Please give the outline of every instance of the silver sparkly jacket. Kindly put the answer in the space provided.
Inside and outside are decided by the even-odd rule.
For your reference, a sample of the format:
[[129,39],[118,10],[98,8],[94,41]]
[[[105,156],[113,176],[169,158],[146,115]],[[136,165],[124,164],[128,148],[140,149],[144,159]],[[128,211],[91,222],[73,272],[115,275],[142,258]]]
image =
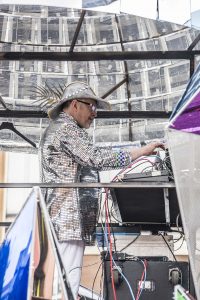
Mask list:
[[[40,147],[41,173],[43,182],[52,183],[61,183],[87,181],[94,182],[98,181],[98,171],[108,169],[119,168],[129,164],[131,160],[129,152],[121,151],[114,151],[110,148],[103,149],[94,146],[85,129],[80,128],[75,120],[70,116],[63,112],[61,112],[58,119],[51,121],[49,126],[45,131],[41,140]],[[79,189],[55,188],[51,188],[46,190],[46,200],[49,213],[59,241],[74,240],[85,240],[87,245],[92,245],[94,241],[94,234],[98,210],[98,189],[84,188]]]

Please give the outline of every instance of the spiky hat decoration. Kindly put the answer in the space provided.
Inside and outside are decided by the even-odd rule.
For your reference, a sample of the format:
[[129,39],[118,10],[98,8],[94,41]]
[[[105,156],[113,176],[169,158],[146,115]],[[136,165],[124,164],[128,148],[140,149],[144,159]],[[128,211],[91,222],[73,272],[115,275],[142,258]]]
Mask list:
[[40,107],[45,107],[50,110],[48,110],[48,114],[51,119],[56,119],[62,109],[62,105],[67,101],[70,101],[76,99],[91,99],[96,101],[97,108],[102,109],[110,109],[110,104],[105,100],[97,96],[90,86],[86,83],[84,82],[76,81],[62,87],[60,84],[58,87],[49,87],[47,84],[46,87],[41,87],[37,86],[36,88],[36,92],[40,99],[36,101],[40,101]]

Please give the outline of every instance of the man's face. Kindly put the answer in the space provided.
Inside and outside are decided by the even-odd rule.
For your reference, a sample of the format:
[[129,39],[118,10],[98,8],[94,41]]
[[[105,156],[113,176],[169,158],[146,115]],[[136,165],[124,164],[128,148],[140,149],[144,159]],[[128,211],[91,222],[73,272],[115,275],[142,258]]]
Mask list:
[[76,114],[76,120],[80,127],[83,128],[88,129],[96,116],[97,115],[96,110],[96,101],[91,99],[81,99],[79,100],[75,100],[77,105]]

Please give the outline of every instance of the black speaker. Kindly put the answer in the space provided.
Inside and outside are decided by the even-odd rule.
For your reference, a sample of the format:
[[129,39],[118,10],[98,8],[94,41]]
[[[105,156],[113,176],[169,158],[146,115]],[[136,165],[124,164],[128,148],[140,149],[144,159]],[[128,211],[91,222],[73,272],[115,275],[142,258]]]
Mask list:
[[[113,263],[113,278],[114,278],[116,294],[118,299],[128,300],[132,299],[130,291],[126,281],[120,273],[120,270],[128,281],[130,285],[135,298],[135,300],[139,292],[140,295],[139,300],[169,300],[173,299],[173,293],[175,284],[181,284],[186,290],[190,290],[190,275],[189,264],[186,262],[181,262],[154,260],[146,260],[146,279],[144,275],[142,280],[141,280],[144,269],[144,265],[141,261],[145,262],[143,257],[142,260],[127,260],[124,261],[120,260],[116,261],[117,268]],[[111,280],[110,260],[104,259],[104,300],[114,300]]]

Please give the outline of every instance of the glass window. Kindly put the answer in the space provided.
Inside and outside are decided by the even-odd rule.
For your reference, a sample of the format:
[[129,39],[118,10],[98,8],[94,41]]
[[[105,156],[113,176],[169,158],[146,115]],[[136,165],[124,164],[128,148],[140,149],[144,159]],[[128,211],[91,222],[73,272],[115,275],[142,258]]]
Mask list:
[[130,74],[129,79],[130,79],[129,81],[129,85],[131,96],[131,98],[138,97],[142,97],[143,95],[143,89],[142,85],[141,74],[140,72],[135,72],[137,73]]
[[[38,68],[38,61],[24,60],[19,60],[21,61],[16,61],[15,64],[15,68],[17,71],[24,72],[37,72]],[[20,46],[19,52],[20,51],[25,51],[25,47],[24,46]],[[29,46],[29,50],[28,48],[27,51],[33,51],[33,47]]]
[[157,99],[152,99],[146,100],[146,110],[153,111],[167,111],[168,109],[168,102],[167,98],[160,96],[160,98],[159,99],[155,98]]
[[113,61],[115,60],[111,61],[101,60],[97,62],[95,62],[96,67],[98,64],[98,71],[103,74],[111,73],[115,72],[119,72],[121,68],[120,67],[120,62],[118,61]]
[[[116,78],[116,75],[99,75],[97,78],[98,82],[95,88],[96,93],[100,96],[102,96],[106,93],[119,82],[122,78],[120,79],[118,75]],[[118,96],[119,91],[118,90],[114,90],[112,94],[110,94],[108,99],[112,100],[113,99],[118,99],[119,94]]]
[[[144,31],[141,33],[138,22],[141,19],[134,16],[127,15],[123,15],[118,17],[120,22],[122,35],[122,40],[125,41],[132,41],[137,40],[141,38],[147,37],[147,33],[145,32],[144,34]],[[143,30],[145,29],[143,28],[142,28]]]
[[43,68],[43,72],[58,73],[63,73],[64,69],[64,62],[60,61],[44,61],[42,62]]
[[[173,28],[175,24],[169,23],[171,22],[161,21],[157,21],[156,19],[155,23],[157,30],[158,34],[162,35],[165,34],[169,34],[174,31]],[[178,25],[175,26],[182,28],[184,26]]]
[[99,18],[94,18],[94,31],[92,32],[94,36],[93,39],[98,44],[106,43],[110,44],[110,43],[119,41],[118,32],[116,24],[114,17],[109,17],[111,16],[105,17],[107,16]]
[[[130,73],[133,70],[141,69],[145,66],[145,62],[142,60],[128,60],[127,62],[127,66]],[[135,42],[131,43],[128,43],[124,45],[124,50],[127,51],[139,51],[140,49],[140,44]]]
[[0,12],[7,13],[9,13],[9,5],[0,5]]
[[3,26],[4,20],[4,16],[0,15],[0,39],[2,40],[3,39],[4,41],[4,36],[2,36]]
[[48,9],[48,16],[51,17],[56,17],[67,16],[67,8],[63,7],[55,7],[49,6]]
[[37,63],[34,64],[34,61],[19,61],[19,64],[16,64],[16,70],[18,71],[33,72],[37,70],[37,68],[34,68],[34,65],[37,66]]
[[[75,31],[76,28],[79,20],[79,18],[69,18],[71,19],[67,19],[67,25],[68,37],[68,41],[67,41],[71,46],[72,41],[74,37]],[[84,20],[83,23],[81,27],[77,38],[76,45],[82,45],[89,44],[88,39],[88,33],[87,28]]]
[[114,1],[116,0],[83,0],[83,4],[82,4],[84,8],[87,8],[99,6],[107,5],[113,2]]
[[143,110],[142,105],[142,100],[140,99],[134,100],[136,99],[131,99],[130,102],[131,106],[131,110],[136,111],[138,111]]
[[12,41],[15,42],[17,41],[17,28],[18,18],[17,17],[13,17],[13,21],[12,34]]
[[59,38],[59,20],[58,18],[54,18],[52,19],[48,19],[48,43],[54,44],[58,44],[60,43]]
[[33,86],[36,86],[37,82],[37,76],[36,74],[24,73],[19,73],[18,76],[18,96],[14,96],[17,98],[26,99],[35,99],[35,94],[33,91]]
[[1,96],[4,96],[9,97],[9,93],[10,77],[10,73],[9,71],[1,70],[0,71],[0,92]]
[[68,67],[69,73],[70,75],[79,74],[85,74],[92,73],[92,71],[90,65],[92,65],[88,62],[80,61],[72,61],[68,63]]
[[32,24],[32,19],[30,18],[22,18],[24,19],[18,18],[13,18],[13,42],[19,42],[26,43],[31,42],[31,38]]
[[187,36],[185,35],[180,36],[176,35],[174,37],[166,38],[166,42],[168,50],[185,50],[187,49],[189,45],[187,40]]
[[171,87],[172,91],[176,91],[179,86],[179,88],[184,88],[187,83],[189,79],[189,63],[185,63],[185,64],[172,67],[169,68],[169,72]]
[[48,77],[43,76],[42,79],[42,84],[45,86],[46,83],[49,87],[56,87],[63,86],[67,83],[71,82],[71,79],[69,82],[69,76],[61,77],[56,77],[48,75],[46,76]]
[[41,6],[37,5],[16,5],[16,11],[24,14],[34,14],[32,13],[36,14],[36,13],[40,14],[41,12]]
[[47,43],[48,30],[47,29],[47,18],[41,18],[41,43]]
[[165,78],[164,73],[164,69],[162,68],[158,69],[150,70],[148,72],[149,85],[150,93],[151,96],[154,95],[166,92]]

